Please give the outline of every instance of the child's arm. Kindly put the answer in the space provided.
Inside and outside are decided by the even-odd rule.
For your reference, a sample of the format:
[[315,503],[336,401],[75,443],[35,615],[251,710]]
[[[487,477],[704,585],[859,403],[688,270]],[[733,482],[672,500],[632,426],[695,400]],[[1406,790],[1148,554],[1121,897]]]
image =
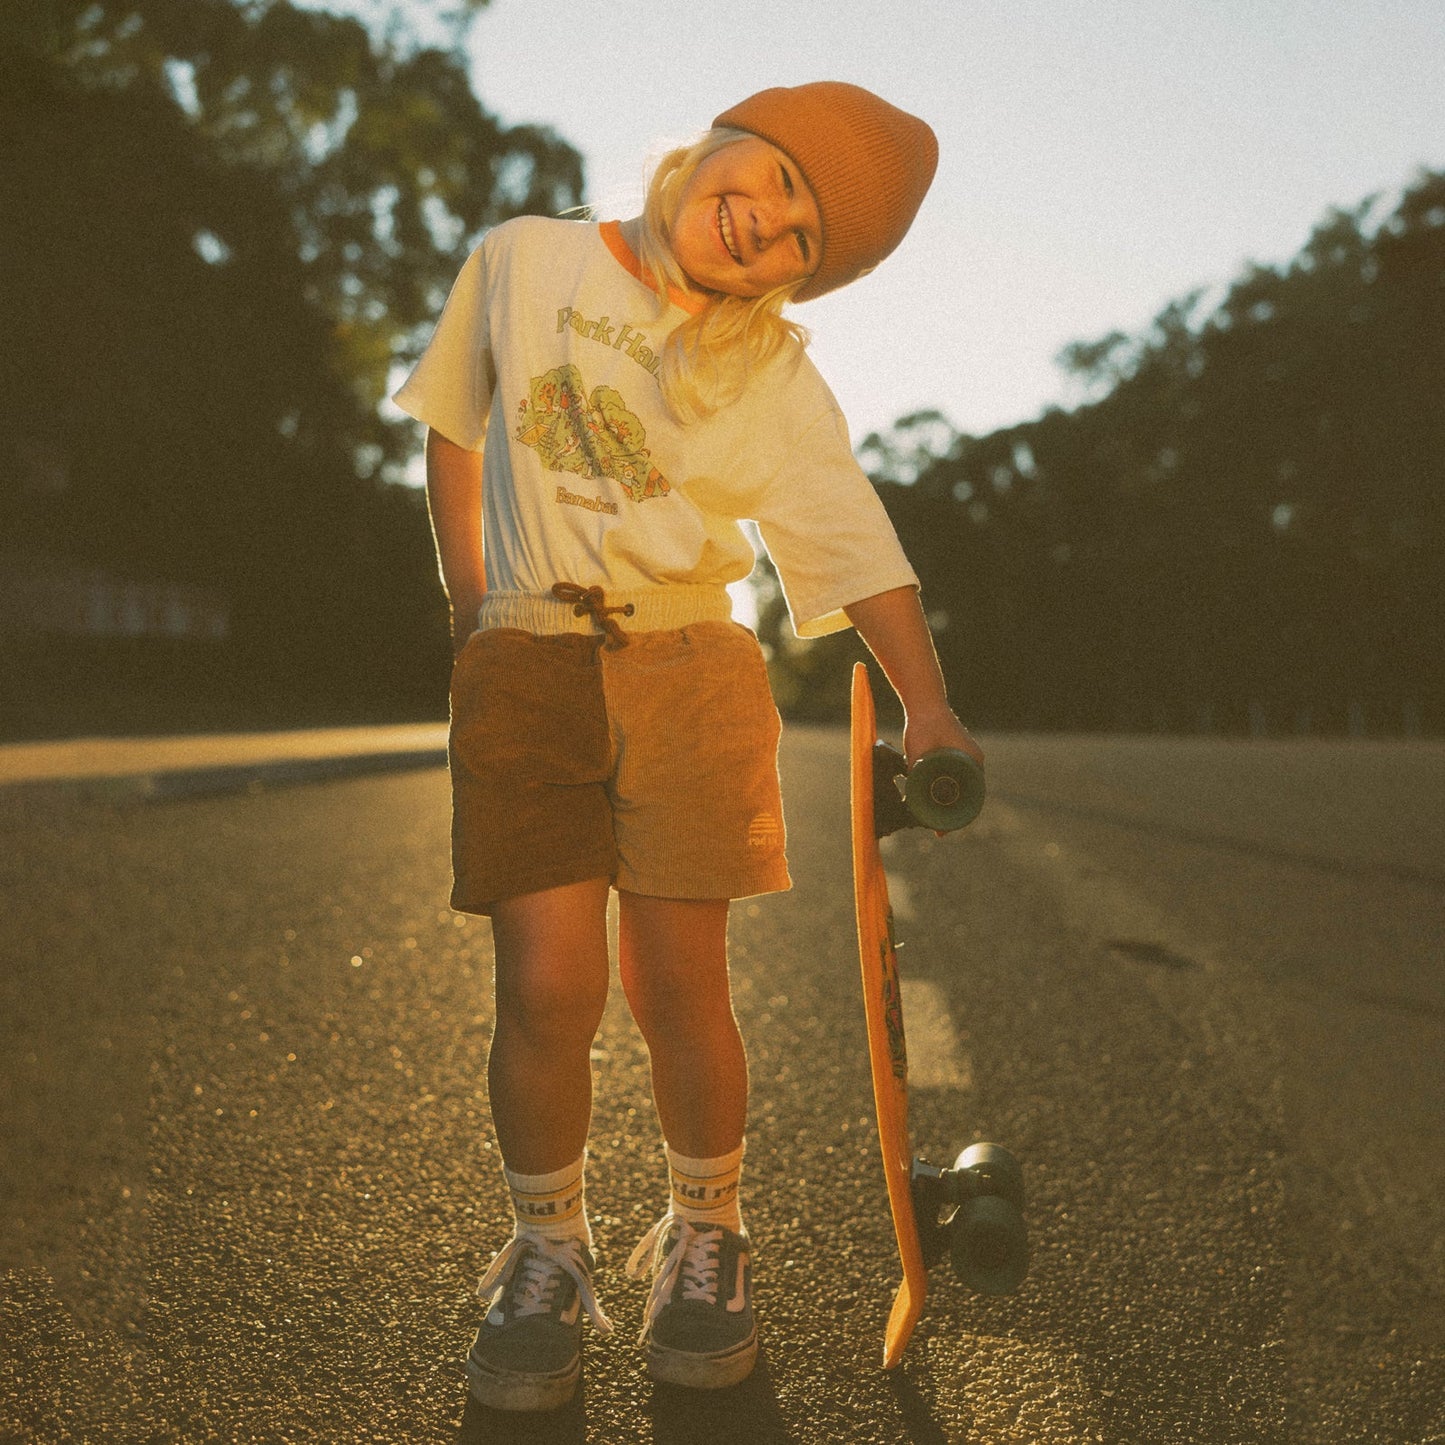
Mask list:
[[953,712],[948,701],[945,682],[916,588],[904,586],[861,600],[843,609],[878,661],[905,709],[904,751],[910,765],[926,752],[945,747],[964,750],[982,764],[984,752]]
[[475,628],[477,612],[486,589],[484,561],[482,511],[482,455],[456,445],[434,429],[428,429],[426,445],[427,499],[443,585],[451,605],[454,652],[459,650]]

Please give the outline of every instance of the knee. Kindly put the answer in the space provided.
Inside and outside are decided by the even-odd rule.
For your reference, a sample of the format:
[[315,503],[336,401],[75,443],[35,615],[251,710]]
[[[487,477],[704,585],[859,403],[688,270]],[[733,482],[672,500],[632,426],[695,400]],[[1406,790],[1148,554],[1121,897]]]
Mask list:
[[650,976],[644,971],[624,966],[621,974],[629,1010],[650,1048],[658,1037],[678,1038],[685,1030],[692,1015],[684,1006],[682,993],[671,981]]
[[730,993],[726,987],[709,986],[706,979],[665,970],[634,968],[623,968],[622,976],[629,1009],[650,1049],[661,1043],[672,1049],[687,1049],[709,1039],[733,1021]]
[[607,996],[607,980],[605,974],[598,978],[548,971],[498,983],[496,993],[498,1027],[516,1029],[537,1040],[574,1040],[581,1037],[591,1040],[600,1023]]
[[727,900],[673,900],[623,893],[620,906],[619,951],[620,975],[632,1013],[649,1044],[661,1034],[672,1040],[710,1034],[730,1007],[727,960]]

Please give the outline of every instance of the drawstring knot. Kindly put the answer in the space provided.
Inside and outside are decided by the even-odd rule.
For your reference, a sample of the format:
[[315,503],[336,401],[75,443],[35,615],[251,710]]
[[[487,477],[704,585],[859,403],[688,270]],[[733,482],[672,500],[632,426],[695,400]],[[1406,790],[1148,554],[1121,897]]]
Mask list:
[[612,613],[630,617],[635,613],[634,605],[630,603],[619,606],[606,606],[604,589],[600,585],[584,588],[575,583],[557,582],[551,589],[553,595],[561,601],[574,604],[574,616],[581,617],[589,615],[617,646],[626,646],[628,639],[619,624],[612,619]]

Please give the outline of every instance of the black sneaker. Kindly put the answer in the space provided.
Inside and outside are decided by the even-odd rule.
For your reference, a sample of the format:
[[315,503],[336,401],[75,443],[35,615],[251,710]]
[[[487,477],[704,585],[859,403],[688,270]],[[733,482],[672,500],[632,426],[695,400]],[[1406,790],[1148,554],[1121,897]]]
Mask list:
[[590,1280],[596,1262],[579,1239],[560,1241],[526,1233],[514,1237],[493,1261],[477,1287],[478,1296],[488,1301],[488,1310],[466,1363],[472,1395],[481,1403],[497,1410],[538,1411],[560,1408],[573,1398],[580,1375],[582,1315],[586,1314],[602,1334],[612,1329],[597,1303]]
[[751,1373],[757,1356],[757,1336],[751,1301],[751,1247],[747,1236],[719,1226],[697,1225],[669,1213],[648,1232],[631,1257],[627,1271],[634,1279],[652,1273],[653,1281],[640,1342],[646,1346],[649,1372],[654,1379],[695,1388],[719,1388],[737,1384]]

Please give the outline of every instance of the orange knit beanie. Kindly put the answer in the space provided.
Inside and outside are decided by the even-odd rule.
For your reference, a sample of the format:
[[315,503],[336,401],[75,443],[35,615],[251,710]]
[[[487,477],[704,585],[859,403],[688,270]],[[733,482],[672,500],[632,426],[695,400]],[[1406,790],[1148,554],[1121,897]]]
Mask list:
[[823,233],[822,256],[816,273],[794,294],[794,301],[810,300],[865,275],[894,250],[908,230],[931,183],[937,165],[937,140],[930,126],[863,88],[843,82],[824,81],[763,90],[717,116],[713,126],[737,128],[755,134],[784,150],[801,168],[819,204]]

